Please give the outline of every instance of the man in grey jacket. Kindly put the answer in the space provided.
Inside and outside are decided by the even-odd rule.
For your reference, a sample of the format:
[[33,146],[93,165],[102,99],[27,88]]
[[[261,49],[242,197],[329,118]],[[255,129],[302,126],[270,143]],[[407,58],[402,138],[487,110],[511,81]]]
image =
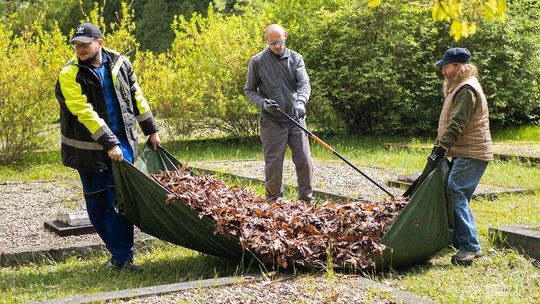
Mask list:
[[283,195],[282,174],[284,156],[287,144],[292,151],[292,159],[296,169],[298,188],[298,198],[308,202],[313,202],[312,187],[312,162],[307,135],[297,126],[282,114],[277,111],[277,107],[294,118],[305,127],[305,105],[309,100],[311,89],[303,58],[300,54],[285,47],[287,33],[281,25],[273,24],[266,28],[265,35],[268,47],[250,59],[247,77],[244,91],[248,99],[260,110],[261,118],[261,125],[260,136],[263,147],[265,163],[265,193],[268,201],[274,201]]

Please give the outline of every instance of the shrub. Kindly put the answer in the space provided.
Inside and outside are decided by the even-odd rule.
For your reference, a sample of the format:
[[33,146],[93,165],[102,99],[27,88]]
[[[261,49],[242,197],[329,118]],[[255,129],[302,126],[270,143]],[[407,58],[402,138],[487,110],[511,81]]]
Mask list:
[[65,38],[60,32],[57,26],[51,31],[43,31],[41,21],[35,21],[32,26],[23,30],[19,36],[15,36],[6,25],[0,24],[0,48],[3,52],[0,61],[0,164],[5,165],[20,159],[27,153],[42,146],[46,129],[58,116],[58,107],[54,94],[56,78],[70,52],[69,48],[65,42]]
[[258,35],[264,26],[260,18],[248,12],[243,16],[232,15],[226,16],[214,12],[210,5],[207,18],[195,13],[188,22],[183,16],[177,16],[172,25],[176,37],[169,52],[159,55],[148,52],[142,53],[137,61],[144,81],[143,88],[151,99],[157,100],[157,109],[172,134],[178,136],[188,136],[195,132],[207,134],[222,133],[237,136],[251,135],[257,133],[258,125],[256,110],[245,98],[243,90],[249,58],[263,48],[262,35]]
[[434,53],[439,54],[439,45],[446,33],[437,29],[431,21],[428,10],[407,5],[395,5],[384,5],[376,9],[355,6],[345,7],[330,14],[322,11],[319,15],[321,21],[312,33],[303,37],[304,50],[307,65],[311,67],[314,90],[314,99],[328,100],[335,110],[337,120],[351,132],[362,134],[367,133],[408,134],[432,129],[435,123],[434,118],[440,110],[440,81],[437,77],[433,65]]

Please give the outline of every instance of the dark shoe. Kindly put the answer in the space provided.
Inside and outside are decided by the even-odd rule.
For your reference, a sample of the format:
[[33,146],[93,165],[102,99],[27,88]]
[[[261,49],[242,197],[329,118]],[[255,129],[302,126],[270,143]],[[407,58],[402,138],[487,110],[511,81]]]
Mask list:
[[472,251],[459,250],[456,254],[452,256],[451,261],[454,264],[469,264],[473,262],[473,260],[482,256],[482,254],[481,250],[475,251],[470,252]]
[[144,268],[140,266],[133,264],[133,261],[129,261],[121,265],[111,264],[113,263],[109,260],[107,264],[108,266],[113,268],[119,270],[132,273],[142,273],[144,270]]

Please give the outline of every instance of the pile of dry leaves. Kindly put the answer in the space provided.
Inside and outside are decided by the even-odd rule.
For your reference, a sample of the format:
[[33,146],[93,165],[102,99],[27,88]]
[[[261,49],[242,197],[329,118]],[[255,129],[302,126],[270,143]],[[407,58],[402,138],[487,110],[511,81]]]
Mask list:
[[205,176],[194,176],[183,168],[177,172],[167,171],[152,176],[173,192],[166,203],[176,203],[180,200],[198,211],[201,217],[210,216],[216,223],[216,233],[237,236],[243,248],[247,249],[261,257],[266,262],[277,262],[280,267],[287,267],[289,261],[305,265],[320,265],[326,263],[331,252],[334,265],[363,268],[373,266],[372,256],[380,255],[385,246],[379,243],[384,233],[407,203],[404,198],[388,199],[380,202],[339,204],[328,201],[322,204],[311,205],[301,201],[280,200],[269,203],[250,189],[238,187],[228,187],[222,180]]

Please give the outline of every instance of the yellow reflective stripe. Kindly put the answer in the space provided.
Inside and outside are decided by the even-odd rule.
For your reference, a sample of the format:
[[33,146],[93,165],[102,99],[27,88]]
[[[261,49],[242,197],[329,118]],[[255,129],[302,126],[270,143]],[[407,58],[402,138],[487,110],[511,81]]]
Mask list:
[[137,82],[135,82],[132,88],[133,91],[134,89],[136,103],[139,110],[140,115],[142,115],[148,112],[150,112],[150,108],[148,103],[145,97],[144,97],[141,89]]
[[112,73],[112,77],[114,85],[116,85],[116,82],[117,76],[123,63],[125,59],[125,57],[124,56],[120,56],[118,60],[115,64],[111,72]]
[[68,138],[63,135],[61,135],[61,142],[66,145],[74,147],[79,149],[90,150],[103,150],[103,146],[95,142],[91,142],[81,141],[73,139]]
[[90,132],[92,134],[96,133],[101,127],[106,126],[105,121],[99,117],[99,116],[94,110],[91,104],[88,104],[86,96],[82,93],[82,89],[75,79],[78,69],[75,65],[71,65],[62,69],[59,79],[61,90],[65,100],[65,103],[71,113],[77,117],[78,121],[84,125]]

